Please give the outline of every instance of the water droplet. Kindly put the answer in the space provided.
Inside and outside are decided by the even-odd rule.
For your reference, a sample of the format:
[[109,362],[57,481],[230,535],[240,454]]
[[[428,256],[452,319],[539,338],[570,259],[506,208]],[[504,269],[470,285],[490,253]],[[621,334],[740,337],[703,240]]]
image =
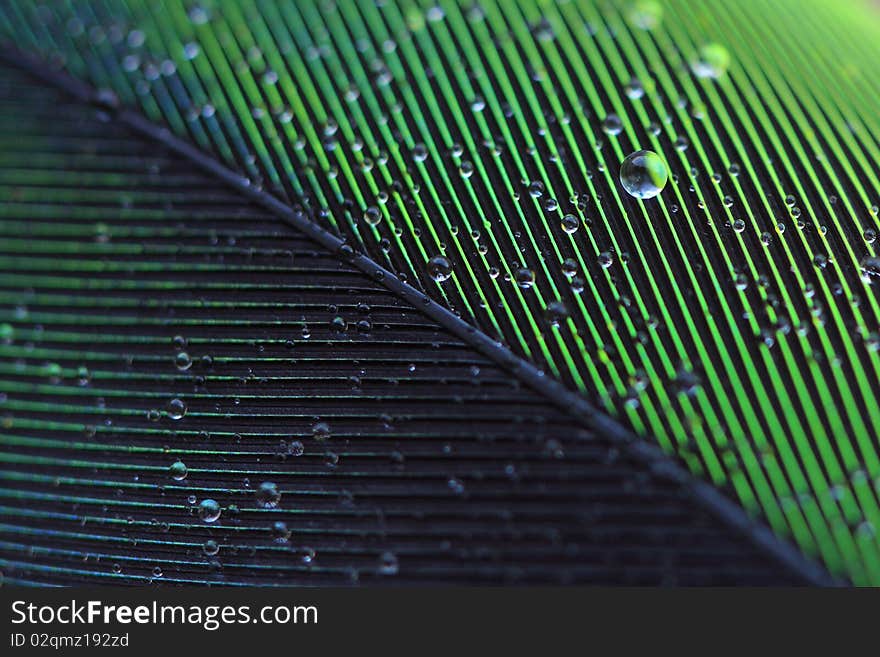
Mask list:
[[579,227],[580,223],[578,219],[575,215],[570,214],[566,214],[561,221],[561,226],[564,232],[571,234],[577,231]]
[[199,504],[198,511],[199,518],[205,523],[213,523],[221,516],[221,507],[214,499],[205,499]]
[[186,415],[187,409],[186,405],[182,400],[175,398],[168,402],[166,409],[168,417],[173,420],[181,420]]
[[276,508],[281,500],[281,494],[276,485],[271,482],[262,482],[256,492],[256,500],[260,506],[267,509]]
[[177,369],[181,371],[186,371],[191,367],[192,363],[192,359],[187,352],[181,352],[176,355],[174,359],[174,363]]
[[417,162],[422,162],[426,160],[428,156],[428,151],[425,145],[420,142],[413,147],[412,151],[413,159]]
[[394,553],[386,551],[381,554],[379,560],[379,573],[383,575],[393,575],[397,574],[399,567],[398,559]]
[[205,541],[202,547],[203,553],[207,556],[211,557],[217,555],[219,551],[219,546],[216,541],[210,539]]
[[200,52],[200,48],[198,44],[194,42],[189,42],[185,44],[183,50],[185,59],[189,60],[193,60],[198,56]]
[[11,324],[7,323],[2,323],[0,326],[0,340],[1,340],[7,343],[11,342],[13,340],[15,332],[15,328]]
[[611,136],[619,135],[623,129],[623,125],[621,119],[615,114],[608,114],[602,123],[602,130],[607,134]]
[[551,326],[558,327],[569,316],[569,312],[565,304],[557,300],[549,303],[545,311],[545,316],[550,324]]
[[120,99],[114,91],[106,88],[103,88],[96,91],[93,98],[94,104],[103,109],[109,111],[116,111],[120,106]]
[[442,256],[434,256],[428,262],[428,271],[433,280],[437,282],[442,282],[447,280],[452,275],[452,264],[448,259]]
[[668,180],[668,171],[662,159],[652,151],[642,150],[631,154],[625,158],[620,167],[620,181],[627,193],[636,198],[647,199],[657,196],[664,188]]
[[520,268],[515,273],[515,279],[516,283],[520,288],[527,289],[531,288],[535,282],[535,273],[531,269],[525,268]]
[[365,211],[363,215],[364,220],[368,225],[372,226],[376,226],[381,222],[382,218],[382,214],[378,207],[374,206],[369,206]]
[[286,543],[289,539],[292,533],[285,522],[281,521],[276,521],[272,527],[272,534],[273,540],[277,543]]
[[177,481],[182,481],[187,477],[188,471],[187,466],[181,461],[177,459],[169,468],[169,473],[172,478]]
[[318,422],[313,425],[312,430],[312,434],[315,440],[320,441],[324,441],[330,438],[331,432],[329,425],[325,422]]
[[654,0],[637,0],[630,9],[629,14],[629,19],[631,24],[640,29],[647,30],[651,30],[657,27],[661,23],[663,15],[663,10],[661,5]]
[[54,362],[49,362],[44,364],[42,368],[43,374],[52,383],[58,383],[62,380],[63,370],[59,364]]
[[699,59],[692,64],[692,69],[696,77],[717,79],[724,75],[728,69],[731,61],[730,54],[724,46],[716,43],[710,43],[701,48],[699,54]]
[[202,6],[196,5],[191,8],[188,13],[188,17],[193,24],[200,25],[207,23],[210,19],[209,11]]
[[625,85],[624,90],[628,98],[635,100],[642,98],[644,95],[644,89],[641,83],[638,79],[633,78],[630,82]]
[[874,256],[864,256],[860,262],[860,266],[864,274],[869,276],[880,277],[880,257]]
[[680,393],[690,397],[696,395],[700,387],[700,379],[694,372],[685,368],[680,368],[677,373],[674,382],[676,389]]

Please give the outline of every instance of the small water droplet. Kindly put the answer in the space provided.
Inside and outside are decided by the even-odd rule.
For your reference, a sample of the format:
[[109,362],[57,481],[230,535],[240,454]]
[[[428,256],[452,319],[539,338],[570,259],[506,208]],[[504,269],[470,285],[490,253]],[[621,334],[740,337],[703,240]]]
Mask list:
[[623,129],[623,125],[621,119],[615,114],[608,114],[602,123],[602,130],[607,134],[611,136],[619,135]]
[[363,215],[364,220],[367,224],[371,226],[375,226],[381,223],[382,218],[382,214],[378,207],[374,206],[369,206],[365,211]]
[[515,279],[516,283],[520,288],[527,289],[531,288],[535,282],[535,273],[531,269],[525,268],[520,268],[515,273]]
[[628,14],[630,23],[637,28],[645,30],[650,30],[654,29],[661,23],[663,15],[663,7],[655,0],[637,0],[632,6]]
[[330,426],[326,422],[320,421],[322,422],[316,422],[312,427],[312,434],[315,440],[320,441],[325,441],[330,438],[331,433]]
[[181,420],[186,415],[187,409],[186,405],[182,400],[175,398],[168,402],[166,409],[168,417],[174,421]]
[[545,311],[545,316],[550,324],[551,326],[558,327],[569,315],[569,311],[563,302],[557,300],[549,303]]
[[172,478],[177,481],[182,481],[187,477],[188,471],[187,466],[181,461],[177,459],[169,468],[169,473]]
[[292,533],[285,522],[281,521],[276,521],[272,527],[272,538],[277,543],[287,543]]
[[413,159],[417,162],[423,162],[427,159],[428,155],[428,151],[425,145],[421,143],[417,143],[419,144],[415,144],[412,150]]
[[692,69],[696,77],[717,79],[724,75],[730,66],[731,58],[729,53],[725,47],[717,43],[711,43],[704,46],[700,49],[698,60],[692,64]]
[[106,88],[103,88],[96,91],[93,98],[94,104],[103,109],[109,111],[114,111],[120,108],[120,99],[114,91]]
[[450,278],[452,274],[452,265],[450,261],[443,256],[433,256],[428,262],[428,272],[432,279],[437,282],[443,282]]
[[635,100],[642,98],[645,92],[641,82],[637,79],[633,78],[630,82],[625,85],[624,90],[628,98]]
[[561,223],[561,227],[565,233],[571,234],[577,231],[579,227],[580,223],[578,219],[575,215],[571,214],[567,214],[562,217]]
[[256,492],[256,499],[258,504],[263,508],[267,509],[276,508],[280,502],[281,498],[281,494],[276,485],[276,484],[267,481],[261,483]]
[[397,574],[399,567],[398,559],[394,553],[387,551],[381,554],[379,560],[379,573],[383,575],[393,575]]
[[864,274],[868,276],[880,277],[880,257],[876,256],[865,256],[860,261],[860,266]]
[[198,511],[199,518],[205,523],[213,523],[221,516],[221,507],[214,499],[205,499],[199,504]]

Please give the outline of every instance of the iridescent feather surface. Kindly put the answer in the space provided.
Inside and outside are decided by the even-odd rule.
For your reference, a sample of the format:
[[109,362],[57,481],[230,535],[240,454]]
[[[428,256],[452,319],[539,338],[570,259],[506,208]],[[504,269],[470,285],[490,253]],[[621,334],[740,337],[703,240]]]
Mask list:
[[[821,0],[756,0],[706,3],[693,0],[385,2],[202,2],[127,0],[116,2],[7,2],[0,5],[0,32],[7,46],[38,56],[197,147],[259,189],[295,209],[509,350],[667,454],[834,575],[859,584],[880,584],[880,457],[880,258],[877,254],[880,146],[880,11],[874,3]],[[13,233],[6,233],[5,277],[38,277],[22,269]],[[25,347],[10,332],[4,367],[15,369]],[[16,331],[16,308],[38,311],[22,301],[5,308],[4,331]],[[178,411],[162,406],[163,421]],[[39,350],[38,336],[25,341]]]

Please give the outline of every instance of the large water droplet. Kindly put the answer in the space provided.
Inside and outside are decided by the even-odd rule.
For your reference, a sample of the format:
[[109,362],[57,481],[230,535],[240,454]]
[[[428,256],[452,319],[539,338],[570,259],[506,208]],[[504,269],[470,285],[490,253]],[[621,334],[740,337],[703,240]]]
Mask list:
[[647,199],[657,196],[664,188],[668,180],[668,171],[662,159],[654,151],[641,150],[627,156],[622,163],[620,169],[620,181],[627,193],[636,198]]

